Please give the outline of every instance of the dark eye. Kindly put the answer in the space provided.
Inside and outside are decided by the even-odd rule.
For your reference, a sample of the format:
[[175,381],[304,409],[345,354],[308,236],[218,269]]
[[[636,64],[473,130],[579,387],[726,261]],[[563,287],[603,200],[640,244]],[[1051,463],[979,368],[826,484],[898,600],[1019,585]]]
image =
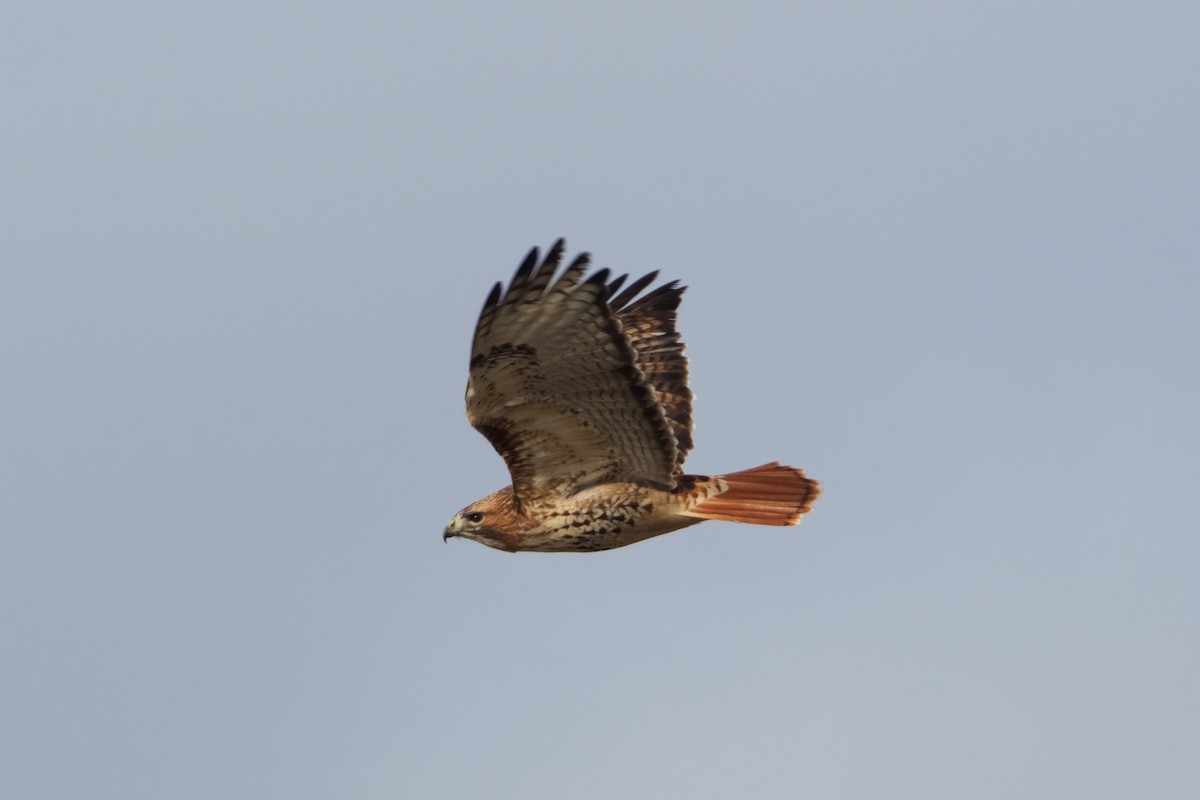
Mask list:
[[481,522],[484,516],[482,512],[471,512],[464,515],[466,520],[472,523],[477,523]]

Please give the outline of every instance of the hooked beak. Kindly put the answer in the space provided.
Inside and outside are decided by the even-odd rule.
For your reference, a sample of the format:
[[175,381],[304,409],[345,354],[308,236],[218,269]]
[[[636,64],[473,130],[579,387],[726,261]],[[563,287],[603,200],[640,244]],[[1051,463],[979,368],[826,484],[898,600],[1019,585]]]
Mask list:
[[448,541],[449,538],[458,537],[458,532],[454,529],[452,525],[447,525],[443,532],[443,542]]

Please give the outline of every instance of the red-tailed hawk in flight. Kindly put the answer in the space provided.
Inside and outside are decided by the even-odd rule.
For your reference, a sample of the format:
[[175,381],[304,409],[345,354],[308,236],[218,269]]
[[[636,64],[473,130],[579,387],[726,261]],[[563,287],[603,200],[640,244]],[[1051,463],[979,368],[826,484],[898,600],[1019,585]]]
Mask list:
[[582,253],[554,280],[565,246],[559,239],[540,264],[536,247],[524,259],[506,290],[498,282],[484,304],[474,335],[466,396],[467,418],[494,446],[508,466],[513,483],[461,509],[444,529],[444,538],[463,537],[506,551],[598,551],[623,546],[711,519],[776,526],[796,525],[819,494],[818,483],[794,468],[774,463],[724,475],[686,475],[681,468],[692,446],[691,393],[687,385],[687,363],[674,321],[684,288],[673,281],[642,294],[658,275],[654,271],[621,290],[627,275],[611,280],[605,268],[584,279],[590,260]]

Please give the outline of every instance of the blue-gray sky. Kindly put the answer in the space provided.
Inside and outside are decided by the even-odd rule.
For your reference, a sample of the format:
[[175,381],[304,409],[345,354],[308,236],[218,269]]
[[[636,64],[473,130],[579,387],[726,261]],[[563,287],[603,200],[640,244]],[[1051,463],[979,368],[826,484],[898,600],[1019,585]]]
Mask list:
[[[1200,471],[1200,16],[1194,3],[227,3],[8,3],[0,31],[0,334],[0,606],[0,795],[33,798],[1192,798],[1200,794],[1200,553],[1195,512]],[[501,461],[462,417],[469,332],[491,282],[507,278],[528,247],[560,237],[622,273],[657,270],[690,286],[680,314],[697,394],[695,472],[727,471],[783,458],[824,482],[825,494],[798,530],[711,524],[605,554],[512,556],[439,536],[454,510],[508,481]]]

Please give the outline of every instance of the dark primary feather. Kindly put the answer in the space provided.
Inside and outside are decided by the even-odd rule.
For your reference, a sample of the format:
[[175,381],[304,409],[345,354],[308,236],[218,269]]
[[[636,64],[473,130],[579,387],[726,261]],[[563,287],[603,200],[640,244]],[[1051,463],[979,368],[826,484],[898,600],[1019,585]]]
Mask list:
[[486,301],[476,328],[467,395],[467,416],[504,458],[510,471],[517,500],[544,491],[569,491],[592,484],[618,480],[670,488],[691,445],[691,395],[686,386],[687,367],[674,323],[682,288],[670,283],[638,298],[656,275],[641,277],[612,301],[626,276],[609,281],[609,270],[600,270],[584,279],[590,258],[581,254],[554,280],[565,246],[559,239],[539,265],[537,248],[520,264],[506,291],[499,284]]

